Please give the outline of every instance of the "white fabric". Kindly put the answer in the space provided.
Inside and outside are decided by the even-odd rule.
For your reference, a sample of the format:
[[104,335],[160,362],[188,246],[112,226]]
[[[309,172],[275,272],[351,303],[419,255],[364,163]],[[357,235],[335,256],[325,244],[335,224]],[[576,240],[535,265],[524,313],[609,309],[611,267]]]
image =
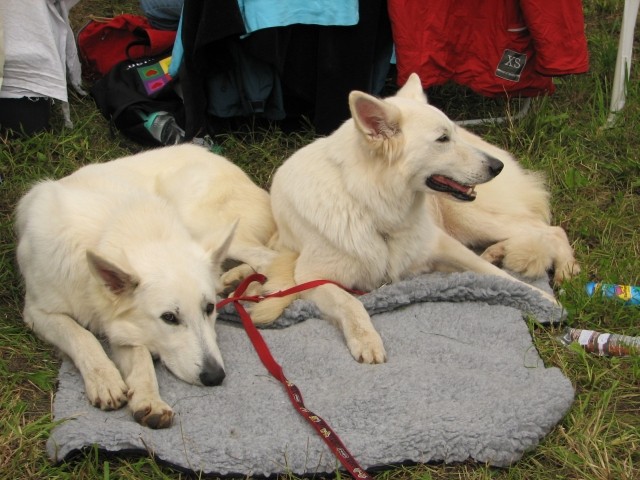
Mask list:
[[82,94],[86,93],[81,89],[81,68],[73,32],[68,21],[68,12],[80,0],[0,0],[0,19],[3,23],[5,56],[4,69],[4,78],[0,92],[0,98],[41,97],[49,97],[63,102],[63,109],[67,123],[71,123],[68,114],[67,73],[70,84]]

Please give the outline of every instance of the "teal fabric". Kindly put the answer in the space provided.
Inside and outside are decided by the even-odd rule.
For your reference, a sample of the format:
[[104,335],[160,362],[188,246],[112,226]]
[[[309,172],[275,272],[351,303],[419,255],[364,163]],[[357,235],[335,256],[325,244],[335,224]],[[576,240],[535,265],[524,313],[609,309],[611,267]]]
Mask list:
[[184,49],[182,41],[182,16],[180,16],[177,33],[172,52],[172,57],[171,62],[169,68],[169,75],[173,78],[177,78],[184,53]]
[[244,19],[248,34],[259,29],[297,24],[331,25],[346,26],[357,24],[359,19],[358,0],[306,0],[302,1],[298,0],[275,1],[269,0],[237,0]]

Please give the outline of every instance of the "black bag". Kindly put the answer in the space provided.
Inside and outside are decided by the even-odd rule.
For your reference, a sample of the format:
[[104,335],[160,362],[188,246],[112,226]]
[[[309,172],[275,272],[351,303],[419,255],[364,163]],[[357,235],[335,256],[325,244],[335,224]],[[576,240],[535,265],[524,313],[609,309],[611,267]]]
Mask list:
[[257,115],[272,120],[283,120],[286,116],[281,84],[275,66],[255,57],[243,49],[242,42],[228,42],[227,46],[234,63],[227,71],[211,73],[207,77],[206,85],[207,91],[207,113],[220,118],[225,118]]
[[110,70],[108,74],[96,81],[89,91],[100,111],[110,124],[130,139],[145,146],[155,146],[179,143],[184,139],[185,110],[183,101],[174,88],[176,83],[169,75],[170,54],[120,62]]

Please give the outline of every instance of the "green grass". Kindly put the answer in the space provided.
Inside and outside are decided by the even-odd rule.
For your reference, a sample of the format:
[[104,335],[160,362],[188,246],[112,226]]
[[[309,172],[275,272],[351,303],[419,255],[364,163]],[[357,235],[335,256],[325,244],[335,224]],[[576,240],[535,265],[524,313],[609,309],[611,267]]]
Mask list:
[[[552,193],[552,204],[556,222],[566,229],[584,271],[579,277],[562,285],[559,295],[569,312],[568,323],[573,326],[640,336],[640,308],[625,307],[616,301],[587,297],[583,285],[591,279],[640,285],[640,70],[637,53],[626,106],[614,128],[603,129],[607,114],[623,2],[616,0],[588,0],[584,2],[592,68],[588,74],[557,79],[557,94],[534,101],[530,113],[520,121],[474,129],[491,141],[510,150],[529,168],[546,172]],[[0,479],[18,478],[129,479],[182,478],[186,476],[146,457],[106,456],[92,449],[66,464],[51,466],[45,452],[45,442],[53,426],[50,412],[59,362],[52,348],[35,338],[21,323],[22,287],[14,261],[15,238],[12,225],[14,204],[32,182],[47,177],[60,178],[87,162],[102,162],[141,148],[109,133],[106,121],[97,113],[90,98],[71,97],[73,130],[63,128],[60,113],[56,111],[53,131],[24,140],[0,139],[0,419]],[[532,327],[533,339],[546,365],[560,368],[577,389],[575,403],[564,419],[538,445],[511,468],[499,469],[473,463],[457,465],[424,465],[394,468],[379,474],[381,479],[577,479],[631,480],[640,478],[640,357],[604,358],[560,345],[556,340],[560,328]],[[227,156],[247,170],[260,185],[268,187],[273,171],[291,152],[312,140],[311,131],[293,134],[257,129],[241,135],[227,134],[216,139]],[[504,107],[449,86],[432,93],[432,99],[454,118],[475,117],[487,112],[502,116]],[[122,0],[94,0],[80,3],[72,12],[76,28],[92,14],[104,16],[135,10],[137,2]]]

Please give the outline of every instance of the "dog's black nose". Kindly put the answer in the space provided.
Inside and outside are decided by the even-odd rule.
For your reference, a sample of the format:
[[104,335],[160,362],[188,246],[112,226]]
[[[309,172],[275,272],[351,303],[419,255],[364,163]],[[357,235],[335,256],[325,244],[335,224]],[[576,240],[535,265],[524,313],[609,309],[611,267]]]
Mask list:
[[225,377],[225,371],[216,361],[211,359],[206,359],[204,367],[199,376],[200,380],[204,386],[217,386],[221,384]]
[[503,162],[494,157],[487,155],[485,155],[488,161],[489,167],[489,169],[493,177],[497,176],[502,170],[504,166]]

